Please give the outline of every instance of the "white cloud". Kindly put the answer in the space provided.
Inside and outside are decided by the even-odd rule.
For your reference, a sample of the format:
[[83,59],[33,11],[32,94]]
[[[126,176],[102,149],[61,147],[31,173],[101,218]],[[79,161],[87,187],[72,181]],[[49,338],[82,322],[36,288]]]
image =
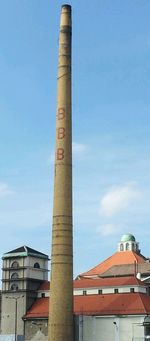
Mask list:
[[100,225],[102,226],[98,227],[97,232],[104,236],[108,236],[111,235],[118,233],[118,230],[120,230],[119,226],[114,224],[103,224],[105,225]]
[[135,185],[131,184],[128,184],[126,185],[115,187],[110,190],[105,194],[101,200],[100,205],[100,214],[106,216],[106,217],[110,217],[125,209],[139,198],[140,194],[139,190],[137,189]]
[[6,183],[0,183],[0,197],[7,196],[13,193],[13,192]]

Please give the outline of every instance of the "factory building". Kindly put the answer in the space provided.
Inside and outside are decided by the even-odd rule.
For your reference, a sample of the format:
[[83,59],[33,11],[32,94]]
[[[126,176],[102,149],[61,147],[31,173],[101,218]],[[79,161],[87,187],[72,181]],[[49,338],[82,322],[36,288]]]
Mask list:
[[[73,297],[74,305],[74,341],[92,341],[105,340],[114,341],[118,340],[123,341],[138,341],[147,340],[150,335],[150,264],[149,260],[141,254],[138,243],[133,235],[128,234],[123,236],[118,244],[116,252],[105,260],[91,269],[77,276],[73,283],[74,293]],[[2,318],[2,330],[1,334],[14,334],[14,311],[15,301],[13,297],[18,298],[17,313],[17,333],[21,335],[25,335],[25,340],[48,340],[48,325],[49,297],[50,297],[48,275],[48,256],[30,248],[24,247],[8,252],[3,257]],[[17,262],[17,267],[13,268],[14,262]],[[19,276],[12,276],[15,272]]]

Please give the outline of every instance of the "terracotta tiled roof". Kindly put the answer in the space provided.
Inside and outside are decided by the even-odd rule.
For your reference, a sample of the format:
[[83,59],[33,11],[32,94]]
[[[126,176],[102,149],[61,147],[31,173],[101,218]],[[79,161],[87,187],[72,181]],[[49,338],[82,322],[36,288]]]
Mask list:
[[130,251],[121,251],[123,252],[118,252],[114,253],[111,257],[108,258],[104,261],[88,271],[81,274],[80,273],[80,277],[90,276],[94,276],[99,275],[103,273],[112,267],[112,266],[117,265],[129,264],[133,264],[137,263],[138,264],[145,263],[146,259],[143,255],[135,253],[136,252]]
[[36,300],[33,304],[29,311],[27,312],[26,316],[23,317],[25,318],[35,318],[33,317],[40,318],[47,318],[48,316],[48,310],[49,302],[49,298],[45,297],[47,298],[40,298],[36,299]]
[[89,279],[75,280],[74,283],[74,288],[86,288],[103,287],[108,287],[123,286],[136,285],[140,285],[145,286],[146,284],[137,279],[137,278],[129,276],[130,277],[115,277],[105,278],[93,279]]
[[[122,277],[118,277],[102,278],[92,279],[83,278],[81,281],[80,279],[76,280],[73,281],[73,286],[75,289],[80,288],[85,288],[104,287],[125,286],[132,285],[140,285],[145,286],[146,284],[142,282],[135,277],[131,276]],[[50,282],[48,281],[46,281],[42,283],[38,290],[41,291],[48,291],[50,287]]]
[[50,282],[48,281],[44,281],[40,286],[38,290],[45,291],[49,290],[50,288]]
[[140,314],[149,314],[150,312],[150,297],[146,295],[137,293],[133,293],[135,294],[117,294],[99,295],[75,296],[74,299],[75,309],[75,314],[80,315],[78,314],[91,315],[110,315],[115,314],[119,315]]
[[[130,294],[124,293],[126,294],[118,294],[96,295],[74,296],[74,314],[79,315],[81,314],[86,315],[119,315],[142,314],[150,314],[150,297],[144,294],[136,293],[128,293]],[[38,298],[35,302],[31,308],[24,317],[25,319],[42,318],[48,318],[48,314],[49,300],[48,298]]]

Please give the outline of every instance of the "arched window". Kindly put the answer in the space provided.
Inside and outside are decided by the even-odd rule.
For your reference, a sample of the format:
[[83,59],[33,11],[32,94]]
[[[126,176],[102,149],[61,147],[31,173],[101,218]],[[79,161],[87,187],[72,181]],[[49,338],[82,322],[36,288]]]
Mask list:
[[34,265],[34,268],[40,268],[40,266],[38,262],[37,261]]
[[11,266],[13,268],[18,268],[19,267],[19,263],[16,261],[14,261]]
[[129,250],[129,243],[126,243],[126,250]]
[[134,246],[134,243],[132,243],[132,248],[133,252],[135,248]]
[[18,285],[15,283],[14,282],[11,286],[11,290],[16,291],[18,290]]
[[124,251],[124,247],[123,244],[120,244],[120,251]]
[[18,279],[19,275],[18,277],[18,273],[14,273],[11,275],[11,279]]

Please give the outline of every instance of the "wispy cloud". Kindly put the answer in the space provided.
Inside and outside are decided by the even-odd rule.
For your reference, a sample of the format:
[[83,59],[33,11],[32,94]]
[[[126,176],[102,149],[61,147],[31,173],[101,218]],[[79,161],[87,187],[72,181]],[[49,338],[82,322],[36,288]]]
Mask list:
[[8,196],[9,195],[13,193],[13,192],[6,183],[4,183],[0,182],[0,197]]
[[128,207],[131,204],[137,200],[140,196],[140,192],[135,185],[131,184],[127,184],[120,186],[114,187],[107,192],[103,197],[101,200],[100,205],[100,214],[106,217],[111,217],[122,211]]

